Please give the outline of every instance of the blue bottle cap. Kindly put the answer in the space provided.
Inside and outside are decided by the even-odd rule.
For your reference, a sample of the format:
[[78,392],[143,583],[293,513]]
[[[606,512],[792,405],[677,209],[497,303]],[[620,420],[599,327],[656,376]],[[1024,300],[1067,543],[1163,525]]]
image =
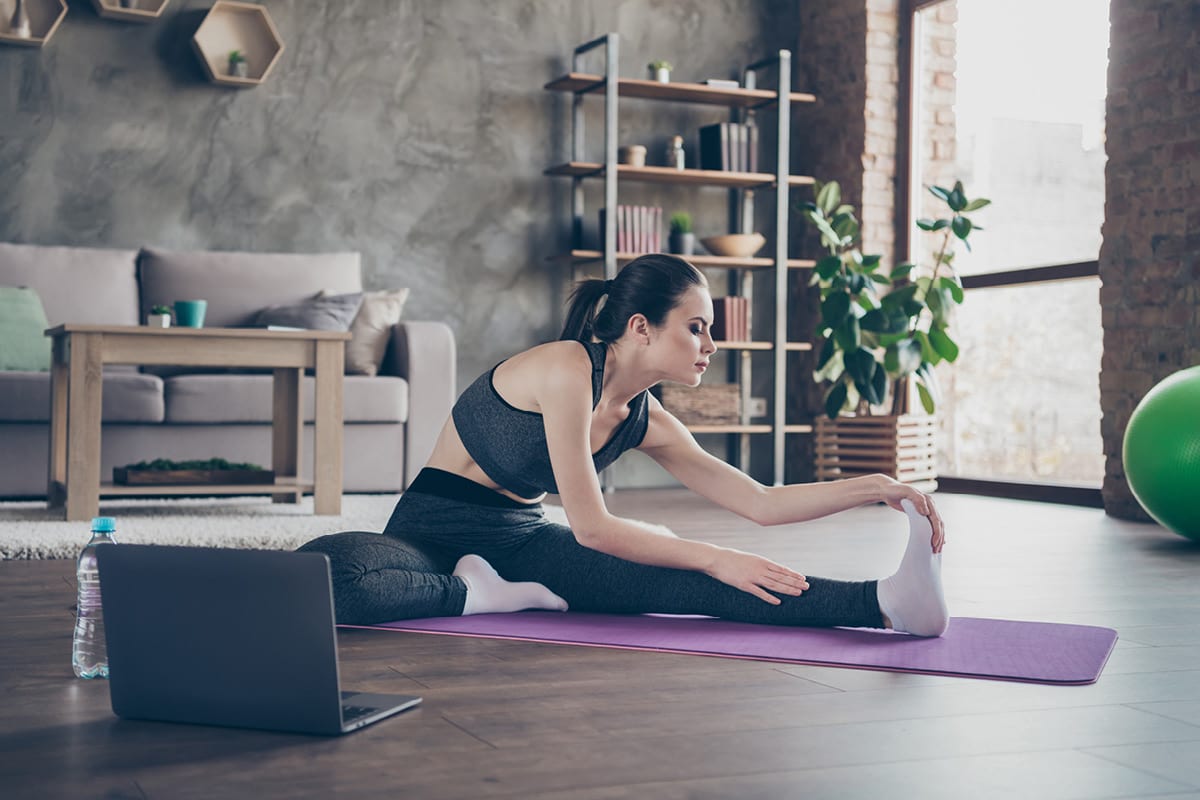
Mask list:
[[92,532],[115,532],[115,518],[109,517],[95,517],[92,521]]

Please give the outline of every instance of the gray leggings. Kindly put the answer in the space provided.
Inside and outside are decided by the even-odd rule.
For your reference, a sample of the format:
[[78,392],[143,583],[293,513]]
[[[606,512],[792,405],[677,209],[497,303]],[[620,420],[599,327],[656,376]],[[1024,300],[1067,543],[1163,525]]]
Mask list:
[[883,627],[874,582],[847,582],[808,577],[810,588],[798,597],[780,595],[781,605],[772,605],[699,572],[644,565],[624,560],[581,546],[568,527],[548,521],[541,505],[522,507],[494,507],[409,490],[400,499],[383,533],[345,532],[323,536],[302,546],[299,550],[324,553],[330,558],[337,621],[345,624],[368,624],[421,617],[461,615],[467,590],[463,580],[450,574],[460,556],[477,553],[489,562],[506,581],[538,581],[566,600],[573,611],[631,614],[644,613],[699,614],[746,622],[802,626]]

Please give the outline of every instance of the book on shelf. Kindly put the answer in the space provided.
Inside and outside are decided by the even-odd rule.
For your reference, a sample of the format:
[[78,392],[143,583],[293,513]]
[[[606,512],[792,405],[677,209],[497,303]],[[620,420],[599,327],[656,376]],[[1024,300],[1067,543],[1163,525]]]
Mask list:
[[742,342],[750,340],[749,312],[749,301],[746,297],[728,296],[714,299],[714,319],[709,333],[715,341],[733,341]]
[[704,81],[704,84],[710,87],[717,88],[729,88],[734,89],[739,88],[740,83],[736,80],[728,79],[719,79],[709,78]]
[[758,142],[758,129],[756,124],[750,123],[721,122],[701,127],[698,132],[699,165],[701,169],[727,171],[756,172],[758,164],[757,152]]
[[[622,204],[617,206],[616,221],[616,251],[624,253],[650,253],[662,251],[662,208],[657,206],[637,206]],[[599,249],[604,249],[604,242],[606,218],[606,209],[599,210]]]

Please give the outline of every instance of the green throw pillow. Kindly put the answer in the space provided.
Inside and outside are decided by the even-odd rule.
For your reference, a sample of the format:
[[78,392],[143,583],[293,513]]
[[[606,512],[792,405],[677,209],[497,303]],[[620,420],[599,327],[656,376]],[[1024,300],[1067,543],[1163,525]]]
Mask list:
[[39,296],[35,290],[30,288],[0,287],[0,370],[11,371],[49,371],[51,363],[51,342],[43,333],[49,326],[45,312]]

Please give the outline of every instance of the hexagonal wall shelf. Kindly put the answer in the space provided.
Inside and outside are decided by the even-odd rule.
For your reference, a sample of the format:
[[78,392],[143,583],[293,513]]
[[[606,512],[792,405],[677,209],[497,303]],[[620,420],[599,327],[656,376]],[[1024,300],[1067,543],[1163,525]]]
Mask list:
[[107,18],[131,22],[150,22],[160,17],[170,0],[91,0],[99,16]]
[[[284,45],[266,9],[259,5],[231,0],[217,0],[193,36],[193,45],[210,79],[217,84],[242,88],[256,86],[265,80],[284,49]],[[236,75],[228,57],[236,50],[245,58],[246,72],[244,77]]]
[[0,44],[6,44],[41,47],[50,39],[67,13],[67,6],[65,0],[25,0],[26,12],[29,18],[29,36],[21,35],[12,29],[10,21],[15,9],[15,0],[0,0]]

